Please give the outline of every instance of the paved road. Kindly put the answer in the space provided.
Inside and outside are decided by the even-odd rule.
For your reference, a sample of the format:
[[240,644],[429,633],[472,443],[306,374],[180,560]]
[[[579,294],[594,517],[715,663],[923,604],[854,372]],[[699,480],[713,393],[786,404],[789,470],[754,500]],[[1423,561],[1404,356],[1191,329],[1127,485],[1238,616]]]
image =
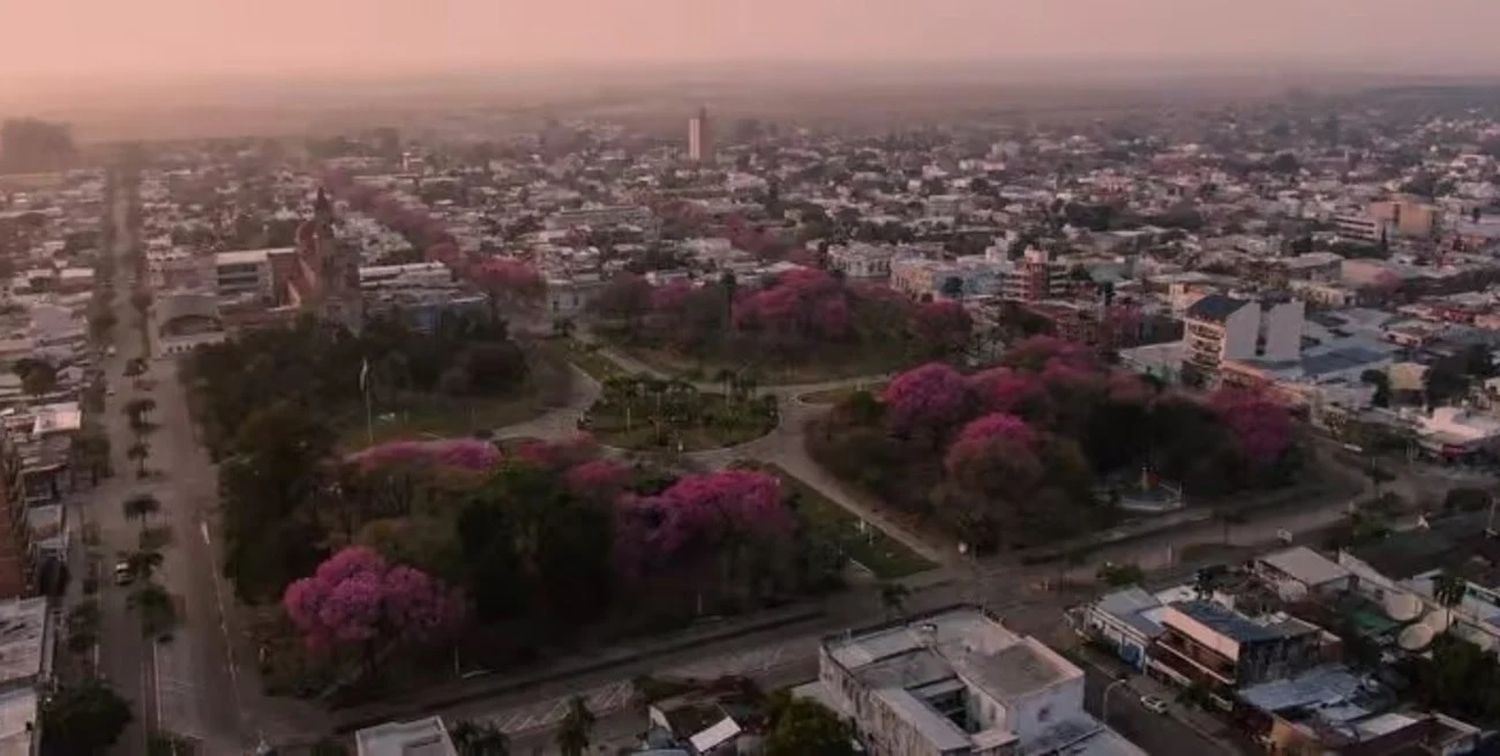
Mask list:
[[[303,713],[295,704],[268,703],[260,694],[253,668],[247,671],[243,637],[235,630],[232,588],[220,577],[216,518],[217,480],[215,468],[196,438],[174,362],[150,360],[144,379],[153,383],[151,389],[137,389],[134,380],[123,376],[126,361],[143,354],[140,320],[129,300],[137,274],[124,257],[135,242],[137,230],[125,227],[130,196],[120,191],[111,218],[116,227],[117,277],[115,355],[105,361],[104,369],[116,395],[107,398],[104,423],[111,440],[115,475],[94,493],[88,514],[99,530],[106,573],[118,554],[138,548],[140,526],[125,520],[121,504],[132,493],[150,493],[161,502],[161,511],[147,524],[172,531],[158,579],[178,603],[180,622],[167,641],[155,642],[141,637],[138,617],[125,606],[129,588],[102,587],[101,667],[112,681],[141,681],[131,685],[115,683],[136,704],[137,720],[116,750],[121,754],[144,753],[145,726],[157,727],[201,741],[204,754],[244,754],[257,743],[261,733],[305,730],[310,719],[287,720],[272,713],[285,709]],[[122,407],[135,397],[151,397],[157,405],[150,419],[158,427],[149,435],[151,476],[142,481],[123,452],[134,440]]]

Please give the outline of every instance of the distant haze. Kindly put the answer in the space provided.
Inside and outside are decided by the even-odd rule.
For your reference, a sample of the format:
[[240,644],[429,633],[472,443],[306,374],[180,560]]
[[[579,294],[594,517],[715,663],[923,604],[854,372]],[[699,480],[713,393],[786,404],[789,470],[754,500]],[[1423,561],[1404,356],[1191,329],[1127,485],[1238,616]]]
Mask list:
[[[1499,0],[668,0],[0,0],[0,116],[35,115],[71,121],[83,140],[249,133],[296,133],[310,126],[330,128],[421,108],[428,113],[466,104],[556,107],[566,98],[603,98],[647,109],[650,96],[670,96],[669,113],[705,100],[733,112],[733,99],[750,99],[756,115],[779,103],[793,110],[808,101],[837,112],[846,100],[874,93],[894,108],[918,95],[960,102],[1015,103],[1037,94],[1059,98],[1064,80],[1081,89],[1100,84],[1177,97],[1193,91],[1226,97],[1306,85],[1357,86],[1377,78],[1500,74],[1493,37],[1500,24]],[[792,89],[804,90],[801,102],[776,96]],[[941,90],[936,82],[969,88]]]
[[679,63],[697,61],[938,61],[1028,58],[1235,59],[1358,61],[1388,68],[1428,66],[1489,72],[1500,68],[1493,37],[1500,24],[1500,0],[894,0],[286,0],[0,0],[6,42],[0,46],[0,77],[39,78],[311,73],[380,75],[402,72],[472,70],[565,63]]

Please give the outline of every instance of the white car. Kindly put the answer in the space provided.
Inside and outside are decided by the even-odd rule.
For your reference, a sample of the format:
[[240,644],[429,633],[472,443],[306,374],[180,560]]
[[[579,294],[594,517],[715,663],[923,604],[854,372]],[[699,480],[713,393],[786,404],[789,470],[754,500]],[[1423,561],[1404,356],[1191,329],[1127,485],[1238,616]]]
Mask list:
[[134,579],[134,575],[130,565],[127,561],[122,560],[117,562],[114,568],[115,584],[120,586],[129,585]]
[[1141,697],[1140,701],[1143,707],[1149,711],[1159,714],[1165,713],[1167,709],[1167,701],[1155,696],[1147,695]]

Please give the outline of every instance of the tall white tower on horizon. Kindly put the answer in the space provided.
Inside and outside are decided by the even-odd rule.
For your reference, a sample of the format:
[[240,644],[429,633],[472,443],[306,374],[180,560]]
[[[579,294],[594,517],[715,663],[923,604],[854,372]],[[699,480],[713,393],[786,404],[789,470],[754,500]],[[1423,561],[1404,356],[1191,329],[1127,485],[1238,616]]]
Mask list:
[[698,163],[713,162],[713,149],[711,128],[706,107],[700,107],[697,115],[689,119],[688,126],[688,157],[690,161]]

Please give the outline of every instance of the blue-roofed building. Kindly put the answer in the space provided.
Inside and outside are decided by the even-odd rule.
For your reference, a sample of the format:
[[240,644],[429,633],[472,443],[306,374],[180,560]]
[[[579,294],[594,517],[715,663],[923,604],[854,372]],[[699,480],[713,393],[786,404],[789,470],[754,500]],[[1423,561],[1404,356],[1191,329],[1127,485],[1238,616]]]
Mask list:
[[1157,597],[1137,586],[1131,586],[1106,595],[1086,607],[1082,616],[1082,630],[1090,639],[1114,649],[1121,659],[1138,670],[1145,671],[1150,645],[1166,631],[1160,621],[1167,605]]
[[1149,649],[1149,673],[1183,686],[1199,685],[1207,688],[1226,709],[1230,707],[1235,689],[1288,676],[1323,661],[1326,639],[1333,644],[1337,641],[1317,626],[1280,613],[1252,618],[1215,602],[1197,599],[1171,603],[1160,616],[1164,631]]

